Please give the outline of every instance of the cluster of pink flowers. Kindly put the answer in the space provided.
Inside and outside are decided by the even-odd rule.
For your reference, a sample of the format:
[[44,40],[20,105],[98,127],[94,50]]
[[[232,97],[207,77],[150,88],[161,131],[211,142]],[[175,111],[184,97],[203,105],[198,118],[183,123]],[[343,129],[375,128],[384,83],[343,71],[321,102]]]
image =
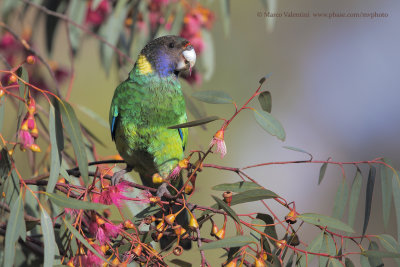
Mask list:
[[123,194],[129,186],[126,182],[122,181],[122,182],[114,186],[109,186],[103,189],[100,195],[94,195],[93,198],[93,202],[101,203],[107,205],[114,205],[118,207],[121,207],[123,201],[129,199],[129,198],[124,195]]
[[[0,38],[0,53],[5,59],[9,65],[14,67],[18,65],[25,59],[29,56],[27,52],[20,42],[16,40],[12,34],[6,31]],[[47,83],[45,77],[41,71],[37,66],[26,66],[28,71],[29,83],[39,88],[47,91],[50,87]],[[64,82],[69,75],[68,70],[64,67],[60,66],[54,62],[50,62],[50,66],[58,83]],[[30,46],[34,46],[30,43],[31,35],[31,30],[25,30],[22,35],[22,39],[26,41]],[[10,79],[10,75],[4,75],[1,80],[2,84],[9,84]],[[10,84],[16,85],[18,83],[14,82]],[[33,96],[36,91],[32,91]]]
[[34,115],[35,115],[36,109],[35,99],[31,98],[27,101],[28,103],[28,111],[23,121],[22,121],[19,133],[20,145],[21,150],[25,151],[25,149],[29,149],[34,152],[40,152],[40,147],[36,144],[34,143],[36,138],[38,138],[38,131]]
[[122,228],[122,224],[116,225],[106,222],[102,219],[99,217],[95,218],[97,219],[91,221],[89,225],[89,232],[98,240],[100,244],[105,244],[105,243],[110,241],[110,238],[116,238],[119,234]]
[[[206,45],[202,38],[202,29],[211,29],[215,18],[214,13],[210,10],[201,6],[202,5],[198,4],[194,8],[190,8],[188,12],[185,14],[183,26],[181,30],[180,35],[191,43],[195,50],[197,55],[201,55]],[[191,84],[201,84],[202,81],[201,76],[194,68],[191,75],[184,78]]]
[[109,0],[102,0],[94,10],[92,6],[93,2],[94,1],[89,1],[88,3],[88,7],[85,20],[87,24],[89,24],[93,26],[100,26],[106,19],[111,12],[111,4]]

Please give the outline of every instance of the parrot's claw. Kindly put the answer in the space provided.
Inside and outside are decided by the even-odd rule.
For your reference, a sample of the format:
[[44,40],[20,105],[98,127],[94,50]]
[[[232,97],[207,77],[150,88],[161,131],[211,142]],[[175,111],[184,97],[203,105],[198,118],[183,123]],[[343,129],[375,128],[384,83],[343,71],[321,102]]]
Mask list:
[[119,171],[113,174],[113,176],[111,178],[111,185],[114,186],[118,184],[119,184],[120,180],[126,173],[131,171],[132,169],[132,167],[128,166],[126,168]]
[[165,193],[170,194],[169,190],[167,188],[168,184],[166,183],[162,183],[158,188],[156,193],[156,197],[157,196],[161,198],[163,197]]

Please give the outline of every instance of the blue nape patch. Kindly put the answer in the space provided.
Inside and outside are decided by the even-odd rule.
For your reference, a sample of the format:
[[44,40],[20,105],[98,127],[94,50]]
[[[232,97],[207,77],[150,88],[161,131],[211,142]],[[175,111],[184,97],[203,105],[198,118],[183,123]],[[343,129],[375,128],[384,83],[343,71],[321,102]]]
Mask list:
[[161,77],[165,77],[171,75],[174,71],[175,68],[173,64],[168,56],[162,52],[159,55],[155,64],[156,66],[156,71]]

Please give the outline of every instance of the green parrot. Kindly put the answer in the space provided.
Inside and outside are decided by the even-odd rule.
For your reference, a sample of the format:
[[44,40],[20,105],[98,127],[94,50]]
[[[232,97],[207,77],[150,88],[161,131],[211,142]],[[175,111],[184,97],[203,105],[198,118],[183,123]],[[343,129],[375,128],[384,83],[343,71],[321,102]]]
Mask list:
[[[183,158],[188,136],[188,129],[169,129],[167,127],[187,122],[187,118],[185,102],[178,77],[182,71],[191,71],[196,59],[196,54],[193,47],[186,39],[176,36],[163,36],[149,42],[142,50],[127,79],[116,88],[112,101],[109,114],[109,119],[112,138],[120,155],[127,164],[127,168],[115,174],[112,179],[112,184],[117,184],[124,173],[134,170],[139,173],[142,183],[147,186],[156,187],[152,179],[153,175],[158,174],[164,179],[168,179],[171,172]],[[173,181],[173,185],[179,186],[182,182],[180,176]]]

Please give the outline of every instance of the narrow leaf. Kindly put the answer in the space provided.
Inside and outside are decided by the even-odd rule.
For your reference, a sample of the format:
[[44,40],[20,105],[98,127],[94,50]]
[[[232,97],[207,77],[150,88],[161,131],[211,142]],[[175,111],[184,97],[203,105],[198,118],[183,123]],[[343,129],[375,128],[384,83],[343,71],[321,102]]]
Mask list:
[[234,102],[231,96],[228,94],[222,91],[213,91],[209,90],[211,91],[199,91],[192,94],[193,95],[191,96],[200,101],[212,104],[230,104]]
[[307,154],[312,158],[312,154],[300,148],[289,146],[283,146],[283,148],[298,152],[304,153]]
[[267,225],[269,225],[264,228],[264,233],[268,235],[268,236],[272,238],[268,238],[272,243],[273,244],[275,245],[275,243],[273,239],[278,239],[276,230],[274,220],[271,215],[260,213],[258,213],[256,217],[256,218],[261,220]]
[[378,255],[382,252],[378,251],[379,247],[377,243],[375,241],[371,241],[368,248],[368,251],[363,251],[362,254],[368,257],[368,260],[371,266],[372,267],[384,266],[381,258],[383,257],[379,256]]
[[368,182],[367,180],[366,199],[365,212],[363,228],[362,234],[364,237],[367,228],[371,211],[372,199],[374,186],[375,182],[376,168],[373,166],[371,166],[369,171]]
[[275,136],[282,141],[286,140],[285,139],[285,132],[282,126],[278,120],[274,118],[271,114],[267,112],[262,110],[262,111],[253,110],[254,115],[257,122],[262,128],[272,135]]
[[342,179],[342,183],[339,186],[336,194],[333,211],[333,217],[338,219],[342,219],[345,209],[348,197],[349,192],[349,188],[346,179]]
[[[391,207],[392,197],[391,181],[392,173],[391,169],[387,167],[384,165],[380,165],[380,172],[382,195],[382,208],[383,216],[384,228],[387,229],[388,225]],[[386,159],[383,159],[383,163],[384,162],[388,164],[391,165],[390,161]]]
[[[307,246],[306,251],[308,252],[319,253],[321,248],[322,243],[323,241],[324,231],[320,231],[322,232]],[[306,255],[302,255],[300,259],[300,263],[299,266],[306,266],[306,262],[310,264],[315,256],[316,255],[310,254]]]
[[60,170],[61,162],[61,151],[59,146],[59,142],[57,140],[56,123],[55,112],[54,108],[52,104],[50,104],[49,117],[49,132],[51,147],[51,152],[50,171],[46,192],[52,193],[54,189],[57,182]]
[[345,267],[355,267],[354,263],[348,258],[345,258]]
[[5,101],[4,99],[6,98],[2,98],[1,100],[0,98],[0,133],[2,133],[3,125],[4,118],[5,108]]
[[87,248],[91,251],[98,257],[105,262],[109,263],[106,259],[95,250],[81,234],[65,219],[63,219],[63,221],[65,225],[72,234]]
[[308,223],[324,227],[330,227],[339,230],[353,233],[354,231],[351,227],[339,220],[331,217],[319,214],[309,213],[304,213],[300,215],[297,217]]
[[271,113],[272,107],[272,102],[271,93],[268,91],[262,91],[258,96],[258,98],[261,108],[265,111],[269,113]]
[[205,250],[219,248],[220,248],[241,247],[250,243],[254,242],[253,238],[249,236],[233,236],[235,237],[224,238],[224,239],[204,244],[200,247],[200,250]]
[[82,105],[77,105],[77,108],[99,124],[104,127],[108,130],[109,128],[109,124],[108,122],[104,120],[104,118],[99,115],[95,112],[87,107]]
[[[321,248],[320,253],[325,253],[332,256],[335,256],[336,254],[337,253],[335,244],[331,236],[327,234],[324,234],[323,241],[321,245]],[[326,266],[329,259],[328,257],[320,256],[319,259],[319,266]]]
[[18,197],[10,207],[10,214],[8,219],[5,237],[4,260],[4,266],[14,266],[15,250],[15,246],[18,239],[20,236],[24,241],[26,237],[26,231],[24,219],[23,214],[24,216],[24,205],[22,195],[22,190]]
[[51,219],[45,210],[42,207],[41,212],[41,223],[43,236],[44,250],[44,267],[49,267],[53,266],[57,245],[55,241],[54,228],[53,224]]
[[204,49],[201,56],[202,64],[204,70],[203,72],[203,76],[205,81],[209,81],[211,78],[214,72],[215,68],[215,60],[214,45],[212,35],[208,30],[203,29],[202,31],[201,29],[201,36],[204,43]]
[[357,166],[356,174],[353,181],[350,194],[349,206],[348,219],[348,225],[351,227],[355,226],[354,225],[359,199],[362,183],[362,175],[360,170]]
[[[380,234],[382,235],[378,235],[377,237],[382,245],[387,251],[396,253],[400,253],[400,247],[397,241],[391,236],[387,234]],[[395,259],[395,260],[400,267],[400,259]]]
[[325,164],[324,162],[320,169],[319,176],[318,184],[319,186],[322,181],[325,175],[328,164],[326,161]]
[[398,235],[397,240],[400,240],[400,179],[398,175],[398,172],[394,172],[392,179],[392,183],[393,197],[395,210],[397,227],[397,233]]
[[69,198],[62,194],[49,193],[45,193],[53,203],[60,207],[70,208],[77,209],[98,210],[103,210],[109,208],[111,207],[103,204],[86,201],[83,201],[72,198]]
[[[86,1],[82,0],[71,0],[69,3],[69,18],[76,23],[80,25],[81,25],[85,17],[86,13]],[[80,45],[81,35],[82,37],[82,31],[78,28],[72,24],[68,24],[69,26],[69,35],[71,46],[72,49],[74,53],[77,51]]]
[[[365,251],[361,254],[367,256],[370,261],[371,266],[383,266],[382,263],[380,263],[377,265],[372,265],[375,263],[371,263],[371,259],[377,260],[375,259],[380,258],[400,258],[400,253],[387,252],[383,251],[372,250],[369,250]],[[380,262],[382,261],[378,261]]]
[[220,3],[220,9],[224,32],[226,37],[230,35],[230,0],[221,0]]
[[328,267],[343,267],[343,265],[338,259],[334,258],[331,258],[329,259],[329,263]]
[[239,218],[235,212],[226,204],[228,203],[226,203],[220,199],[214,196],[212,196],[213,198],[217,203],[219,207],[223,209],[223,210],[239,224],[241,223]]
[[190,127],[192,127],[202,125],[209,123],[216,120],[221,119],[217,116],[211,116],[209,117],[208,117],[196,120],[189,122],[168,127],[168,129],[189,128]]
[[250,190],[233,195],[232,199],[231,206],[243,203],[245,203],[259,200],[279,197],[278,195],[271,191],[266,189],[252,189],[254,190]]
[[[113,12],[108,18],[104,25],[100,28],[100,33],[111,45],[116,46],[124,26],[124,21],[126,17],[128,10],[126,6],[127,0],[121,0],[116,2],[116,6],[113,10]],[[102,62],[107,73],[109,73],[111,65],[114,52],[113,48],[107,45],[103,42],[101,42],[100,47],[100,53]]]
[[88,163],[85,147],[83,140],[79,123],[75,113],[73,109],[69,103],[62,101],[59,105],[65,128],[71,140],[72,144],[77,160],[80,172],[86,186],[89,182],[88,173],[88,167],[87,163]]
[[217,185],[211,188],[214,190],[219,191],[228,191],[237,192],[235,193],[243,192],[248,190],[257,189],[262,189],[262,187],[252,182],[246,181],[239,181],[241,182],[231,183],[226,183]]

